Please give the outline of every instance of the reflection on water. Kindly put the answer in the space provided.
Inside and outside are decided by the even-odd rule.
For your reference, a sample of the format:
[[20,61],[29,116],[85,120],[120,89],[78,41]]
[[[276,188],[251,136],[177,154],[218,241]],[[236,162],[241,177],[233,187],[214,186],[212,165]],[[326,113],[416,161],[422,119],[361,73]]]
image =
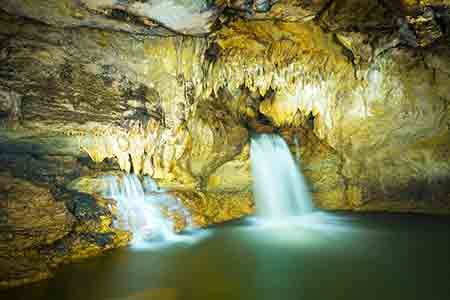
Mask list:
[[247,219],[210,229],[207,236],[190,245],[177,244],[161,249],[150,248],[144,251],[116,250],[106,255],[61,268],[54,279],[0,294],[0,299],[59,299],[96,299],[193,299],[197,300],[208,299],[310,299],[314,300],[329,299],[409,299],[450,299],[449,275],[450,220],[412,216],[356,215],[315,213],[292,220],[288,223],[270,224],[257,219]]
[[126,296],[126,297],[114,299],[115,300],[156,300],[154,299],[163,300],[173,300],[177,299],[177,296],[176,289],[164,288],[162,289],[150,289]]

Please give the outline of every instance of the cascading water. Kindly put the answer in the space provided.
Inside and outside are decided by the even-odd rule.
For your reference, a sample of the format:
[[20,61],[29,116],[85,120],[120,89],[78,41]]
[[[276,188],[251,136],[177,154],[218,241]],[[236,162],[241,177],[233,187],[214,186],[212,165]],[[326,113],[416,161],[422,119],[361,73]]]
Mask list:
[[105,198],[114,199],[117,203],[118,217],[116,225],[120,228],[133,232],[133,243],[136,244],[143,241],[168,241],[178,240],[181,238],[174,231],[174,225],[172,220],[164,216],[161,211],[161,207],[165,207],[170,212],[176,211],[182,214],[187,221],[190,227],[191,217],[188,211],[181,205],[179,201],[158,188],[157,184],[149,177],[144,178],[143,185],[136,175],[132,174],[124,176],[120,179],[114,176],[107,176],[105,179],[107,183],[107,189],[105,193]]
[[280,136],[268,134],[262,134],[252,138],[251,143],[251,160],[252,172],[254,179],[253,189],[256,200],[257,211],[260,216],[267,219],[283,221],[287,217],[303,215],[312,211],[312,204],[310,194],[303,177],[286,143]]

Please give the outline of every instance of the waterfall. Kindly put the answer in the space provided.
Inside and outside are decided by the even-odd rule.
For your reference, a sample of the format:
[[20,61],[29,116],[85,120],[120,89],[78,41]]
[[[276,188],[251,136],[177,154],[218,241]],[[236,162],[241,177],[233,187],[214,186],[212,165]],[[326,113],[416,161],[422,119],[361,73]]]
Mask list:
[[256,201],[257,213],[264,218],[274,220],[281,220],[287,217],[294,216],[298,216],[312,211],[312,204],[310,194],[299,168],[294,160],[290,151],[286,143],[280,136],[268,134],[262,134],[252,138],[251,143],[251,167],[254,180],[253,189]]
[[157,240],[161,241],[178,239],[174,231],[174,224],[172,220],[164,216],[161,211],[162,207],[166,208],[168,212],[177,212],[183,216],[188,222],[188,227],[191,221],[191,217],[188,211],[181,205],[180,201],[167,194],[164,190],[160,190],[155,181],[148,177],[144,178],[143,184],[135,174],[125,175],[121,178],[110,176],[105,177],[107,188],[105,192],[105,198],[114,199],[117,204],[118,215],[116,222],[116,227],[133,232],[133,243],[136,243],[149,240]]

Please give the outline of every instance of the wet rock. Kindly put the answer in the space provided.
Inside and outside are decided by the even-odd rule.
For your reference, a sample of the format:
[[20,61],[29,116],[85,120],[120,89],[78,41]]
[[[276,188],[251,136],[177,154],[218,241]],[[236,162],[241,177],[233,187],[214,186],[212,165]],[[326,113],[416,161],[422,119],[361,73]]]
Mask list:
[[114,214],[111,209],[113,204],[97,196],[75,191],[66,190],[59,195],[57,202],[47,188],[39,187],[22,179],[15,178],[7,173],[0,173],[0,241],[0,288],[19,285],[44,279],[51,276],[51,268],[63,263],[99,254],[110,249],[126,246],[131,238],[131,233],[117,229],[113,225]]
[[45,279],[49,278],[51,276],[50,271],[44,259],[35,257],[34,258],[26,257],[6,257],[0,256],[0,290],[5,288],[9,288],[22,285],[31,283]]
[[49,190],[35,185],[28,181],[16,178],[7,173],[0,173],[0,288],[19,285],[45,279],[51,274],[44,257],[39,257],[33,249],[50,245],[67,235],[72,230],[75,220],[65,207],[64,203],[55,201]]
[[0,177],[1,210],[3,215],[2,220],[2,233],[6,230],[8,234],[7,241],[2,242],[0,251],[19,251],[28,248],[46,244],[50,244],[61,238],[70,232],[74,223],[74,219],[68,211],[63,203],[55,201],[49,190],[37,186],[29,182],[20,179],[14,178],[8,174],[2,173]]
[[252,182],[252,179],[250,171],[249,146],[247,143],[242,150],[241,153],[218,168],[208,176],[206,190],[209,192],[226,192],[231,193],[235,192],[250,191]]
[[111,215],[110,211],[104,208],[97,204],[95,198],[88,194],[79,193],[70,194],[67,198],[66,205],[71,213],[81,222],[86,221],[94,221],[99,222],[102,217],[112,216]]
[[436,17],[436,13],[432,7],[425,7],[422,14],[415,16],[409,16],[407,19],[409,25],[411,29],[414,33],[415,41],[411,41],[411,37],[408,41],[412,46],[416,46],[425,47],[430,45],[443,36],[443,32],[444,28],[441,28]]
[[87,232],[75,234],[71,234],[60,240],[53,246],[42,249],[41,252],[47,256],[47,262],[53,266],[56,266],[62,263],[67,263],[86,258],[99,255],[105,251],[116,248],[127,246],[131,239],[130,233],[128,232],[116,230],[117,231],[105,232]]
[[22,96],[12,91],[2,90],[0,88],[0,124],[3,123],[3,126],[14,126],[14,123],[19,121],[21,117],[21,108]]
[[188,209],[192,216],[192,222],[194,227],[199,228],[206,227],[213,224],[219,224],[228,221],[240,218],[255,212],[255,208],[250,190],[236,193],[213,193],[215,192],[206,193],[195,191],[187,191],[183,190],[177,191],[176,190],[171,192],[171,194],[180,199],[185,207]]

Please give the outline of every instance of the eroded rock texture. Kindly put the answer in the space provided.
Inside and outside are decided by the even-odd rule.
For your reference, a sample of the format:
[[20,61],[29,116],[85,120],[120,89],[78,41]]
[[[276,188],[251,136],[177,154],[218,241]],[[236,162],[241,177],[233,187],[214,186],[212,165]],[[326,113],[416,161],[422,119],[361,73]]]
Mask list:
[[2,244],[0,262],[2,285],[14,285],[47,277],[51,266],[127,244],[131,235],[113,227],[114,205],[101,197],[100,176],[128,172],[151,176],[189,209],[199,227],[239,217],[254,212],[249,155],[250,135],[260,132],[274,132],[283,136],[302,165],[317,207],[328,209],[439,213],[450,213],[450,38],[450,1],[320,1],[223,1],[139,1],[87,0],[42,1],[6,0],[0,6],[0,168],[1,175],[0,218]]
[[69,191],[59,194],[55,197],[45,185],[39,186],[27,180],[16,178],[7,173],[0,173],[1,186],[0,191],[0,237],[1,241],[0,254],[0,288],[9,287],[44,279],[51,275],[50,267],[69,262],[75,259],[87,257],[98,254],[108,249],[127,245],[131,237],[129,233],[117,229],[112,226],[113,215],[110,204],[97,195],[97,197],[75,191]]

